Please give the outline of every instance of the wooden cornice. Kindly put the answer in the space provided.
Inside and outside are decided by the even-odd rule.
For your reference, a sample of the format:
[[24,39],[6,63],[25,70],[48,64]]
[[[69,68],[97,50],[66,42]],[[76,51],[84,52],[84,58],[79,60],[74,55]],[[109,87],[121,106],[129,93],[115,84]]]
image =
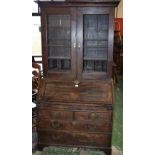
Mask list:
[[75,1],[71,0],[67,0],[65,1],[36,1],[34,2],[38,3],[39,6],[46,6],[44,7],[52,6],[56,6],[54,7],[59,6],[67,6],[65,7],[70,6],[74,6],[72,7],[79,6],[83,6],[81,5],[85,4],[85,6],[94,6],[95,3],[95,6],[113,6],[115,7],[119,4],[120,0],[73,0]]

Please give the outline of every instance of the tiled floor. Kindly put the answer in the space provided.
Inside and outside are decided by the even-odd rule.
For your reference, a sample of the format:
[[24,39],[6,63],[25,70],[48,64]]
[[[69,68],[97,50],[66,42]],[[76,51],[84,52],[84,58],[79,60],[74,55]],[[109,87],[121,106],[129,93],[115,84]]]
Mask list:
[[123,152],[117,149],[116,147],[112,146],[112,155],[123,155]]
[[[112,155],[123,155],[122,151],[118,150],[116,147],[112,146]],[[39,151],[34,152],[36,153],[32,153],[32,155],[41,155],[41,152]]]

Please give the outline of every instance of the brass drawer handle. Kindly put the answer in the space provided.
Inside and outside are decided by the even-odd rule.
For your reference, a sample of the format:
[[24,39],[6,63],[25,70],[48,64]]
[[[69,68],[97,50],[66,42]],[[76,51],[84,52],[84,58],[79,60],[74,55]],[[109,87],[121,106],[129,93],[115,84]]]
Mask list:
[[57,121],[52,121],[51,123],[51,127],[55,129],[57,129],[61,127],[61,124]]
[[60,137],[56,135],[52,135],[52,139],[55,140],[59,140],[60,138]]
[[[75,133],[73,133],[72,136],[74,138],[78,138],[78,135]],[[77,141],[78,141],[78,140],[77,139]]]
[[93,139],[92,139],[89,141],[93,144],[97,142]]
[[76,121],[72,121],[72,123],[70,123],[74,126],[77,124]]
[[53,112],[49,115],[54,118],[58,118],[60,116],[60,112]]
[[93,120],[95,120],[99,117],[98,114],[94,113],[90,113],[88,117]]
[[96,129],[96,125],[93,125],[87,124],[87,129],[90,131],[95,131]]

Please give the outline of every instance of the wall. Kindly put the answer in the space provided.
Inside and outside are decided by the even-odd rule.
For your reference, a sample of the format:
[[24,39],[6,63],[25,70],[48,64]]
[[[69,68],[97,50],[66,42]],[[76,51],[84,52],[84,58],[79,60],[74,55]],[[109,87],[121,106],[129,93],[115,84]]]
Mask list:
[[114,21],[115,25],[115,31],[120,31],[120,35],[123,36],[123,0],[121,0],[118,6],[115,10],[115,23]]
[[115,10],[115,18],[123,18],[123,0],[121,0],[118,6]]

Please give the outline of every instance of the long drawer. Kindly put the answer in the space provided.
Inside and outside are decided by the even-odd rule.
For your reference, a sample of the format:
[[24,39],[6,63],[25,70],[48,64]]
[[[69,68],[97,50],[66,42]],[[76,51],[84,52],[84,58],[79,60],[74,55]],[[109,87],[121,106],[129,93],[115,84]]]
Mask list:
[[112,126],[111,122],[93,123],[95,122],[89,121],[82,122],[80,121],[68,121],[56,120],[52,120],[44,119],[44,121],[39,121],[38,124],[38,129],[41,130],[59,131],[68,131],[75,132],[73,131],[84,132],[96,132],[111,133]]
[[38,111],[38,118],[42,120],[43,119],[47,119],[51,120],[49,119],[60,120],[70,120],[85,121],[102,122],[111,122],[112,120],[112,111],[100,111],[103,109],[98,109],[98,111],[96,110],[84,111],[86,110],[82,111],[75,111],[67,110],[69,111],[65,110],[59,110],[51,108],[39,108]]
[[52,131],[39,131],[39,136],[40,134],[38,141],[39,139],[39,143],[43,143],[51,145],[54,144],[58,144],[77,145],[97,146],[104,147],[109,147],[111,144],[111,135],[109,134],[98,134],[78,133],[72,132],[74,133],[68,132],[64,132]]

